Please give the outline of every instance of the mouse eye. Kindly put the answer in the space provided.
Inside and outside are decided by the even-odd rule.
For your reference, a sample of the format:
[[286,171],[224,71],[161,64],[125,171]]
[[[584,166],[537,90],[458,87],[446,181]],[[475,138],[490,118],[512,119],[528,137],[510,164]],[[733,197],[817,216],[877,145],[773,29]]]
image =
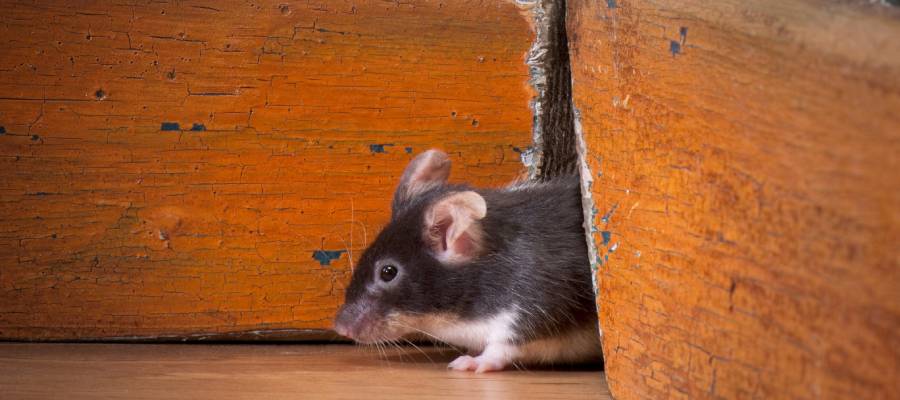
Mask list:
[[389,264],[382,266],[380,272],[380,276],[381,280],[385,282],[389,282],[393,280],[398,274],[398,270],[396,266]]

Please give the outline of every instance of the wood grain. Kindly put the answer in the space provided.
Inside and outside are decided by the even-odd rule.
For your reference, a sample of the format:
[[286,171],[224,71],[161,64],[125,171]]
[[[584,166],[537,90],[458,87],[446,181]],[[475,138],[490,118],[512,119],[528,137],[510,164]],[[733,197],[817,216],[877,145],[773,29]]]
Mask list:
[[43,399],[63,396],[68,399],[260,399],[293,399],[304,398],[327,399],[439,399],[611,399],[601,372],[587,369],[570,371],[528,370],[489,374],[449,371],[445,365],[456,355],[445,349],[425,347],[418,351],[412,348],[388,349],[382,354],[374,349],[335,345],[120,345],[80,344],[0,344],[0,387],[6,400]]
[[522,172],[518,153],[530,143],[530,92],[523,57],[532,39],[528,23],[513,5],[504,2],[248,1],[2,2],[0,17],[0,339],[79,339],[174,336],[282,329],[321,329],[330,327],[354,258],[387,220],[391,192],[399,173],[413,155],[433,146],[450,152],[455,164],[454,180],[489,186],[504,183]]
[[876,2],[624,0],[598,2],[574,0],[569,2],[569,36],[573,67],[574,105],[579,109],[592,178],[594,240],[600,250],[596,260],[607,372],[612,393],[619,399],[714,398],[769,399],[900,398],[900,266],[897,245],[900,239],[900,42],[900,10]]

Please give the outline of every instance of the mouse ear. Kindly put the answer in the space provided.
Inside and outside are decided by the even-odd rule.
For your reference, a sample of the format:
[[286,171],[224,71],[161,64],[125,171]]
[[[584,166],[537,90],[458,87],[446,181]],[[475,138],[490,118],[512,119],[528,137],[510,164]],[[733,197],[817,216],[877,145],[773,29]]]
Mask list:
[[451,163],[446,153],[435,149],[431,149],[415,157],[406,168],[402,176],[393,198],[392,207],[392,211],[395,215],[403,204],[415,196],[435,187],[439,186],[445,183],[449,176]]
[[442,199],[425,211],[425,240],[438,260],[446,264],[454,265],[470,261],[479,255],[482,249],[482,231],[479,221],[486,216],[486,203],[483,197],[474,191],[467,191],[454,193]]

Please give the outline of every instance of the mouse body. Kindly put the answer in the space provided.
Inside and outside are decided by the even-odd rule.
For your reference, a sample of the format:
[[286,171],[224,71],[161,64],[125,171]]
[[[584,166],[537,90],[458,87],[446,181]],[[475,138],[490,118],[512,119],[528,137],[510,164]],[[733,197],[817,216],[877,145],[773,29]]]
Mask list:
[[449,369],[482,372],[502,370],[510,366],[601,361],[600,336],[585,238],[579,181],[576,176],[555,178],[546,182],[524,182],[498,189],[483,189],[447,183],[451,163],[445,152],[430,150],[417,156],[404,171],[393,198],[391,220],[359,259],[335,321],[335,331],[361,343],[389,342],[415,334],[466,349],[468,353],[449,363]]

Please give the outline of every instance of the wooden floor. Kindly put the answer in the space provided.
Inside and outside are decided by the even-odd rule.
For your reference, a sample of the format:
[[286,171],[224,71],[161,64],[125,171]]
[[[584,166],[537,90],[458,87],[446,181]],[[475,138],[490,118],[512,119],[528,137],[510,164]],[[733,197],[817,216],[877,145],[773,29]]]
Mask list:
[[426,347],[420,352],[411,347],[387,350],[382,355],[375,349],[336,344],[330,345],[277,344],[269,345],[225,344],[42,344],[0,343],[0,398],[5,400],[61,398],[72,399],[297,399],[454,399],[611,399],[603,373],[598,370],[522,370],[478,375],[446,370],[446,364],[456,355],[446,350]]

